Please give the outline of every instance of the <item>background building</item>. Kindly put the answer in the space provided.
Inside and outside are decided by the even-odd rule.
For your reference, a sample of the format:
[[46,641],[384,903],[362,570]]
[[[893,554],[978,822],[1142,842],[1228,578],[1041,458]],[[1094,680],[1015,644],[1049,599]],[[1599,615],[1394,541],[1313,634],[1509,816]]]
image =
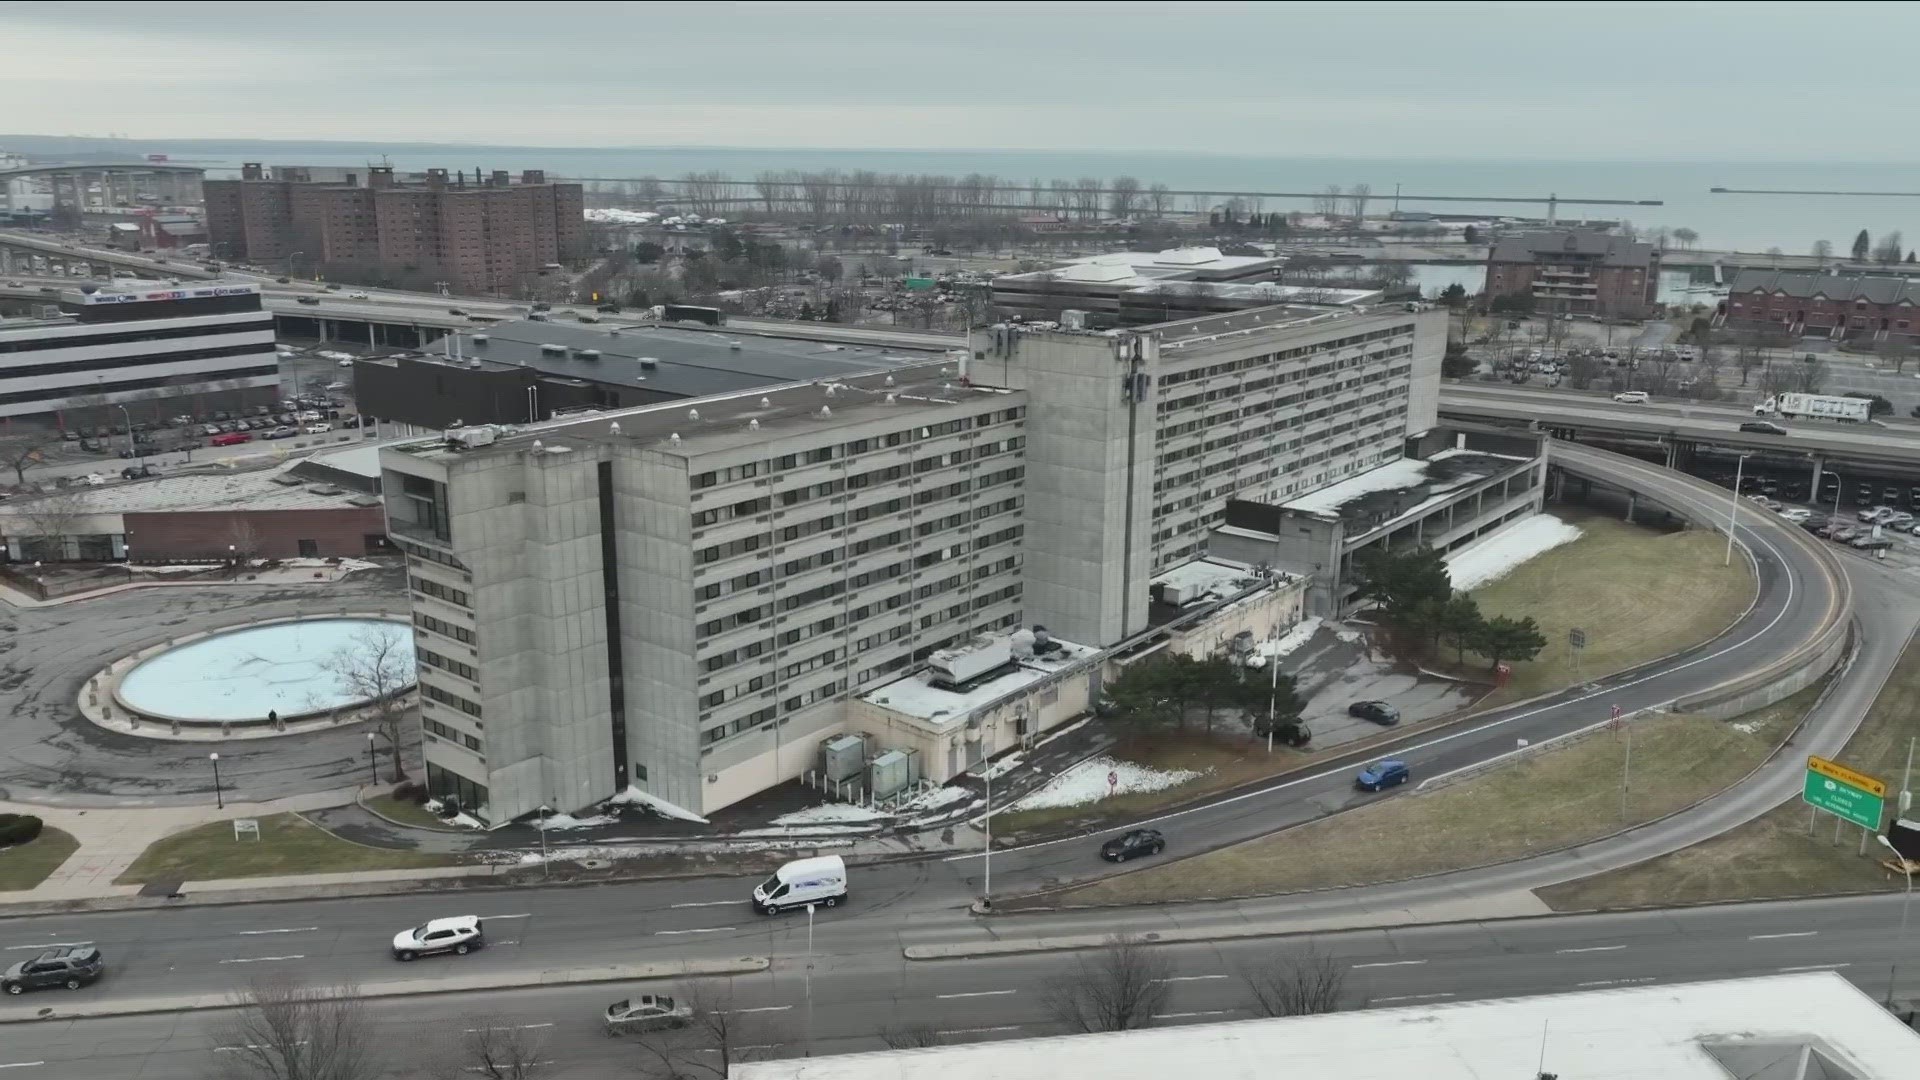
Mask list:
[[[1154,252],[1118,252],[1074,259],[1051,269],[996,277],[992,283],[993,304],[1000,314],[1038,320],[1057,320],[1063,310],[1083,310],[1100,325],[1112,325],[1123,321],[1123,299],[1146,287],[1179,283],[1198,285],[1225,283],[1270,281],[1285,259],[1260,256],[1226,256],[1214,247],[1183,247]],[[1181,315],[1158,313],[1160,305],[1147,304],[1148,318],[1156,322]],[[1257,303],[1271,304],[1279,301],[1270,297]]]
[[444,284],[453,291],[467,293],[512,293],[543,268],[580,259],[586,251],[582,187],[577,184],[548,183],[542,170],[524,170],[517,182],[503,169],[486,175],[431,169],[420,183],[402,183],[388,166],[369,166],[364,179],[348,172],[343,181],[312,180],[306,170],[283,166],[271,179],[260,165],[247,164],[240,178],[205,182],[207,225],[212,251],[220,257],[270,266],[284,261],[288,272],[311,270],[327,276],[388,280],[403,285]]
[[1490,299],[1505,296],[1531,296],[1539,313],[1583,315],[1605,318],[1643,319],[1651,313],[1658,292],[1659,250],[1652,245],[1592,230],[1525,232],[1499,239],[1490,250],[1484,295]]
[[268,401],[280,383],[272,314],[263,308],[257,285],[214,281],[174,287],[132,286],[63,293],[59,301],[68,314],[56,319],[0,319],[0,417],[50,413],[78,406],[122,403],[215,390],[266,388]]
[[1920,334],[1920,282],[1900,277],[1866,277],[1759,270],[1743,270],[1731,284],[1724,311],[1724,325],[1736,329],[1774,329],[1796,337],[1819,335],[1841,340],[1894,341],[1911,345]]

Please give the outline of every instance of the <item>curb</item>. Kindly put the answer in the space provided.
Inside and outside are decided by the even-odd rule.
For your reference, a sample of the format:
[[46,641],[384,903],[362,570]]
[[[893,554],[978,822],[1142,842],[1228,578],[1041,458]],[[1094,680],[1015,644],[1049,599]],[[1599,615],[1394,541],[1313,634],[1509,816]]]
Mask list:
[[[524,975],[483,976],[436,980],[422,979],[403,980],[356,990],[354,997],[374,999],[671,978],[752,974],[770,969],[771,959],[766,957],[743,957],[736,960],[659,962],[571,969],[551,969]],[[0,1008],[0,1024],[10,1024],[229,1009],[245,1006],[231,993],[222,993],[135,999],[124,1004],[106,1003],[83,1005],[68,1009]]]

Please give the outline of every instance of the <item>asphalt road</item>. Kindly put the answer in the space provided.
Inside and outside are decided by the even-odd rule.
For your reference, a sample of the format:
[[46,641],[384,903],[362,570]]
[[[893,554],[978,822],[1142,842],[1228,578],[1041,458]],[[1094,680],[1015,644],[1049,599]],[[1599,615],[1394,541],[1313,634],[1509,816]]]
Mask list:
[[[204,744],[152,740],[107,731],[81,717],[75,704],[84,681],[117,658],[171,636],[255,618],[331,612],[341,609],[407,611],[400,570],[366,570],[329,585],[180,587],[136,589],[81,602],[35,608],[0,607],[0,747],[0,799],[63,806],[183,805],[205,803],[214,790]],[[367,777],[364,729],[352,725],[318,735],[243,741],[222,747],[222,783],[228,799],[247,801],[353,786]]]
[[[1329,933],[1312,937],[1157,947],[1171,969],[1169,997],[1153,1021],[1160,1026],[1250,1019],[1258,1015],[1243,973],[1293,961],[1311,947],[1346,973],[1342,1004],[1348,1008],[1401,1006],[1831,968],[1877,997],[1885,993],[1893,961],[1903,964],[1895,989],[1903,997],[1920,991],[1920,956],[1897,936],[1901,898],[1887,896]],[[740,1026],[734,1042],[752,1055],[781,1057],[878,1049],[885,1030],[927,1026],[954,1043],[1057,1034],[1042,1002],[1048,983],[1075,975],[1081,956],[1056,952],[958,963],[902,961],[891,933],[869,937],[877,947],[849,952],[839,946],[872,914],[856,907],[820,916],[809,975],[804,920],[780,919],[756,934],[776,963],[764,974],[737,977],[713,987]],[[415,1076],[424,1063],[447,1060],[462,1031],[482,1023],[515,1024],[540,1040],[556,1080],[628,1076],[645,1053],[631,1038],[607,1038],[597,1019],[606,1004],[641,989],[685,994],[684,985],[627,983],[382,1000],[373,1004],[376,1056],[397,1076]],[[168,1080],[203,1077],[232,1041],[228,1013],[204,1012],[74,1021],[56,1019],[0,1028],[0,1069],[37,1080]],[[538,918],[516,921],[522,930],[501,934],[492,952],[418,961],[404,970],[415,975],[431,964],[462,973],[500,954],[538,951],[542,963],[552,963]],[[649,948],[644,922],[609,925],[602,914],[598,940],[625,953]],[[342,971],[369,980],[402,966],[368,944]],[[41,992],[21,1004],[58,1008],[62,1001],[101,994],[124,977],[118,970],[95,989]],[[300,933],[245,938],[240,952],[292,954]],[[19,925],[0,925],[0,947],[17,948]],[[689,1034],[685,1052],[700,1052]]]

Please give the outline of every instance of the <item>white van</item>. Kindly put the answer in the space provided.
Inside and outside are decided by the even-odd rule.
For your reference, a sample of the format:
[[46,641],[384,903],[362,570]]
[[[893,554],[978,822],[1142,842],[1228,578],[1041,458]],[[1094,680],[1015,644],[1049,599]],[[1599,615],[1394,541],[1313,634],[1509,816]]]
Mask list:
[[752,896],[756,910],[769,915],[815,903],[831,908],[848,896],[846,867],[843,860],[838,854],[792,861],[783,865],[769,878],[754,888]]

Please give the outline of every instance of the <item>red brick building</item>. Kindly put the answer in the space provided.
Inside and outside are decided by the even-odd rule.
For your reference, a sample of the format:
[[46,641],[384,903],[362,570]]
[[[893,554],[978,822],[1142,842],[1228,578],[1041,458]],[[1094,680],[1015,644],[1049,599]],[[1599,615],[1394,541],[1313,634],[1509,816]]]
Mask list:
[[217,257],[270,264],[285,259],[302,272],[317,270],[331,276],[408,278],[407,284],[442,280],[455,292],[511,293],[522,277],[551,264],[567,264],[586,255],[583,190],[578,184],[548,183],[542,170],[525,170],[516,182],[507,171],[450,175],[445,169],[430,169],[419,183],[401,183],[389,167],[369,167],[364,185],[351,173],[343,181],[311,182],[302,169],[282,169],[270,180],[259,165],[248,164],[241,179],[206,182],[208,239]]
[[1499,296],[1531,296],[1542,314],[1569,314],[1608,318],[1646,318],[1652,311],[1658,291],[1659,253],[1655,246],[1591,230],[1578,229],[1527,233],[1501,238],[1490,251],[1484,292],[1489,301]]
[[1920,282],[1896,276],[1864,277],[1748,269],[1733,281],[1723,309],[1723,324],[1730,329],[1776,329],[1797,337],[1815,335],[1841,339],[1883,341],[1896,338],[1910,344],[1920,335]]

